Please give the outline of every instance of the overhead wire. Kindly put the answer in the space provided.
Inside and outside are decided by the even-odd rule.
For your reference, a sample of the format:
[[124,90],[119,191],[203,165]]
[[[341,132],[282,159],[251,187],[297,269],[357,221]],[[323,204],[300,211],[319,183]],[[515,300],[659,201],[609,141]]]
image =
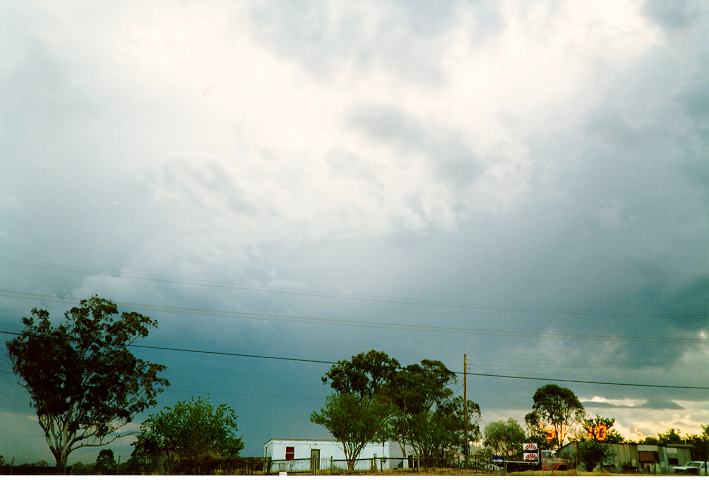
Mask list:
[[400,304],[433,307],[507,312],[600,317],[671,319],[699,320],[708,318],[705,313],[678,314],[649,312],[584,310],[580,309],[564,309],[525,305],[508,305],[490,304],[408,297],[402,297],[323,291],[304,289],[291,289],[271,287],[255,287],[226,282],[199,280],[123,270],[119,270],[44,262],[34,262],[8,257],[0,257],[0,263],[14,267],[58,272],[62,273],[79,274],[107,275],[132,279],[193,286],[211,287],[238,290],[247,292],[280,294],[357,301]]
[[[250,320],[273,321],[295,323],[309,323],[339,325],[364,328],[451,333],[473,335],[515,337],[528,337],[557,339],[572,338],[582,340],[610,340],[643,341],[667,343],[709,343],[709,339],[700,337],[661,337],[591,334],[560,332],[534,332],[514,330],[491,329],[434,325],[358,320],[350,320],[327,317],[318,317],[303,315],[294,315],[208,309],[169,305],[159,305],[120,301],[122,306],[172,314],[181,314],[203,316],[224,317]],[[78,303],[80,299],[68,296],[62,297],[51,295],[28,292],[0,289],[0,296],[8,298],[27,300],[35,300],[68,305]]]
[[[629,382],[618,382],[541,377],[537,376],[509,375],[483,372],[463,372],[448,369],[448,371],[457,375],[465,375],[481,377],[525,380],[544,381],[563,383],[588,384],[599,385],[655,388],[709,391],[709,386],[676,385],[660,384],[649,384]],[[219,351],[188,348],[168,347],[139,344],[133,344],[129,347],[135,348],[176,352],[185,353],[190,353],[259,359],[297,362],[315,364],[326,364],[333,365],[335,361],[319,359],[313,359],[298,357],[287,357]],[[9,331],[0,330],[0,334],[19,336],[22,333]]]

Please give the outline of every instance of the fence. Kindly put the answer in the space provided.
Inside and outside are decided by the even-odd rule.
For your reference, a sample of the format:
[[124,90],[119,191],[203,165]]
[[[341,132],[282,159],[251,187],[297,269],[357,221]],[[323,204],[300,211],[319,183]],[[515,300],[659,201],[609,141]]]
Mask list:
[[119,466],[118,470],[121,475],[159,474],[214,475],[218,474],[237,475],[251,475],[264,473],[267,469],[268,460],[260,457],[219,458],[208,457],[181,459],[168,463],[157,461],[150,461],[146,463],[136,462],[127,462]]
[[[419,458],[411,456],[407,457],[377,457],[358,459],[354,462],[354,470],[363,471],[408,470],[423,470],[444,468],[465,469],[477,473],[488,473],[501,470],[499,467],[488,462],[481,462],[469,461],[467,468],[462,459],[454,459],[447,457]],[[271,460],[267,467],[267,473],[291,472],[296,473],[332,473],[348,471],[347,459],[322,459],[318,462],[310,458],[300,458],[289,460]]]

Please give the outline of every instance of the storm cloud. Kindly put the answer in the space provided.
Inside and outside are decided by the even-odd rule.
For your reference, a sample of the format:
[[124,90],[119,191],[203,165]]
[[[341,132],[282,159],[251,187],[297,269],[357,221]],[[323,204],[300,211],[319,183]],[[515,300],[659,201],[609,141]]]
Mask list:
[[[176,307],[170,312],[146,309],[161,324],[145,343],[246,353],[337,360],[376,347],[408,364],[432,357],[459,371],[466,352],[473,372],[625,383],[708,386],[709,180],[708,8],[704,2],[450,2],[150,3],[4,3],[0,20],[0,171],[0,328],[15,331],[33,306],[47,306],[58,319],[67,305],[48,301],[57,296],[69,302],[95,293],[125,303]],[[269,437],[321,435],[308,416],[325,398],[321,366],[152,352],[145,357],[167,364],[172,387],[160,398],[161,406],[202,393],[236,408],[249,455],[258,455]],[[705,391],[567,383],[585,402],[589,412],[616,417],[621,433],[635,439],[675,425],[688,434],[709,422]],[[44,451],[42,434],[4,354],[0,356],[0,428],[19,432],[23,443],[0,443],[0,455],[35,460]],[[513,415],[521,421],[542,381],[471,377],[471,395],[481,406],[484,423]],[[131,451],[127,442],[117,448],[125,459]],[[76,459],[93,460],[94,451]]]

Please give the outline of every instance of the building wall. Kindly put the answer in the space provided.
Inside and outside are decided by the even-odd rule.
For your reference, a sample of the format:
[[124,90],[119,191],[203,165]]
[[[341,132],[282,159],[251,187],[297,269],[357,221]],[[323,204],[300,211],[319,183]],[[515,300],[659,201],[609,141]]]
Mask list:
[[[691,447],[686,445],[670,445],[666,446],[650,445],[620,444],[609,444],[613,457],[605,462],[603,466],[607,469],[615,469],[616,472],[620,472],[627,466],[631,466],[639,469],[641,473],[672,473],[674,465],[684,465],[691,460]],[[576,458],[576,442],[574,441],[563,447],[560,451],[562,455],[574,459]],[[656,452],[658,461],[653,463],[641,462],[639,452]]]
[[[320,449],[320,469],[341,468],[346,469],[345,453],[341,443],[333,440],[279,439],[270,439],[264,446],[264,457],[273,459],[273,471],[307,471],[311,469],[310,461],[312,449]],[[407,461],[402,459],[406,456],[397,442],[388,441],[383,443],[368,443],[363,449],[355,466],[356,470],[368,470],[373,467],[370,459],[374,458],[387,460],[376,462],[377,468],[389,469],[399,467],[407,467]],[[286,447],[294,447],[294,459],[286,462]]]

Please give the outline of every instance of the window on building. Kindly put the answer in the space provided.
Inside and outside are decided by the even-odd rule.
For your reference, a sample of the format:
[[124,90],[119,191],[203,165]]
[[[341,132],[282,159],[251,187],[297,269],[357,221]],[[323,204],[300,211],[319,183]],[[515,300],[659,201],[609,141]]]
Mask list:
[[658,452],[652,451],[638,451],[639,461],[642,463],[659,463],[659,457]]
[[285,460],[294,460],[295,458],[295,447],[293,446],[286,446],[285,449]]

